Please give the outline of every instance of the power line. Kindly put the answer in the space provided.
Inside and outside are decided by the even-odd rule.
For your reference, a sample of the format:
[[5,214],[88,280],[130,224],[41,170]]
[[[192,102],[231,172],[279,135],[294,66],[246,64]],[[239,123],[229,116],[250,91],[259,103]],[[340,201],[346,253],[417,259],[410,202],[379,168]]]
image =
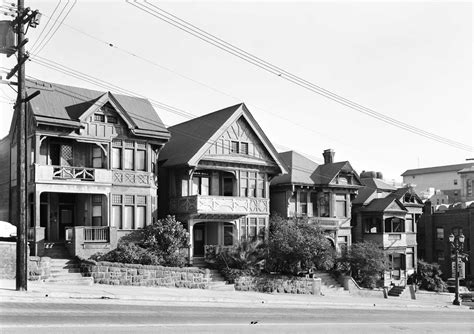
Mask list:
[[[67,75],[86,81],[103,88],[109,89],[137,97],[146,98],[145,96],[120,87],[102,80],[72,69],[58,63],[36,55],[33,55],[32,60],[39,64]],[[180,116],[190,119],[197,117],[196,115],[162,103],[151,99],[148,99],[152,105],[158,108],[172,113],[181,112]],[[176,132],[185,135],[191,139],[197,139],[202,141],[204,140],[203,144],[207,143],[216,144],[218,147],[225,148],[224,144],[210,141],[207,139],[188,132],[184,132],[177,130],[173,130]],[[316,171],[295,165],[291,167],[293,170],[297,170],[325,177],[332,176],[319,173],[313,173]],[[67,89],[62,89],[72,94],[77,98],[77,92],[68,91]],[[141,117],[142,121],[152,122],[153,120]],[[84,94],[82,100],[89,103],[89,100]],[[183,154],[176,151],[173,156],[175,157]],[[209,126],[202,122],[201,126]],[[285,146],[275,143],[278,146],[285,147]],[[41,59],[39,62],[37,58]]]
[[211,34],[172,14],[167,12],[145,0],[143,4],[126,0],[127,3],[163,21],[216,47],[241,59],[266,71],[301,87],[325,97],[354,110],[404,130],[447,145],[463,150],[472,151],[474,147],[429,132],[380,113],[372,109],[363,106],[343,97],[310,82],[241,49]]
[[[44,33],[46,28],[49,24],[52,18],[56,12],[59,7],[60,3],[61,5],[61,0],[57,3],[57,4],[52,13],[51,16],[48,17],[48,21],[46,23],[43,27],[41,31],[35,41],[31,47],[31,49],[32,51],[40,40]],[[42,15],[46,16],[45,14]]]
[[[44,48],[49,42],[56,33],[61,26],[72,10],[75,6],[77,2],[77,0],[74,0],[74,2],[69,9],[65,15],[62,19],[60,23],[56,26],[55,30],[51,33],[48,39],[43,44],[41,47],[37,47],[40,49],[38,49],[34,52],[38,55]],[[69,4],[69,1],[68,1],[65,7],[64,8]]]

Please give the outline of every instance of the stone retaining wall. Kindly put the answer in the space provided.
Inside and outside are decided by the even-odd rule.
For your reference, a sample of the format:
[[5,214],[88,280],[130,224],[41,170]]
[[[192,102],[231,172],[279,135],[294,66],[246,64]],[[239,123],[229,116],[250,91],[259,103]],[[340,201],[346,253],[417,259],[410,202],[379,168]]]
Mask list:
[[[16,242],[0,242],[0,279],[14,279],[16,276]],[[45,279],[50,277],[50,257],[45,257],[29,256],[28,261],[28,280],[40,280]]]
[[194,288],[208,289],[210,280],[210,271],[207,269],[201,269],[193,267],[187,267],[183,268],[133,264],[127,264],[108,262],[103,261],[99,262],[89,260],[81,262],[81,271],[84,276],[93,277],[95,283],[103,284],[118,285],[151,286]]
[[308,278],[268,275],[264,276],[242,276],[235,279],[235,290],[240,291],[247,291],[270,292],[301,294],[312,294],[316,296],[321,296],[321,279],[317,278]]

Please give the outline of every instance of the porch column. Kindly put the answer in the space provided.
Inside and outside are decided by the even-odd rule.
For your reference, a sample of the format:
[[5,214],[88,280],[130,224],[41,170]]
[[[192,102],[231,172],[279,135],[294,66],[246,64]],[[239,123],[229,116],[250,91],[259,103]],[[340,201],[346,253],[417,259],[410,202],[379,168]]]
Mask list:
[[192,219],[191,218],[188,222],[188,229],[190,241],[189,244],[189,264],[192,265],[193,263],[193,251],[194,245],[193,228],[195,223],[194,223]]
[[35,190],[34,195],[34,216],[33,239],[34,237],[33,243],[34,245],[32,250],[32,254],[36,256],[40,256],[44,255],[45,230],[45,228],[41,227],[40,214],[40,210],[41,204],[40,202],[41,192]]

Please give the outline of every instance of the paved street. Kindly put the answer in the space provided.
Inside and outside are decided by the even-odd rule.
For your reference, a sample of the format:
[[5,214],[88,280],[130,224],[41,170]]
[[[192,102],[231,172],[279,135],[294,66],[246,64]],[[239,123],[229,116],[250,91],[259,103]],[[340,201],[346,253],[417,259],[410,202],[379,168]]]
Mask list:
[[363,333],[397,332],[404,333],[414,332],[419,333],[474,333],[474,312],[469,310],[442,309],[392,309],[365,309],[343,308],[336,309],[324,308],[314,308],[270,307],[266,305],[247,307],[221,307],[197,305],[196,306],[160,305],[117,304],[106,300],[92,303],[85,301],[51,300],[44,302],[25,300],[18,301],[3,301],[0,305],[0,321],[2,333],[169,333],[197,332],[234,333],[246,332],[279,333],[312,333],[319,331],[334,333],[340,332]]

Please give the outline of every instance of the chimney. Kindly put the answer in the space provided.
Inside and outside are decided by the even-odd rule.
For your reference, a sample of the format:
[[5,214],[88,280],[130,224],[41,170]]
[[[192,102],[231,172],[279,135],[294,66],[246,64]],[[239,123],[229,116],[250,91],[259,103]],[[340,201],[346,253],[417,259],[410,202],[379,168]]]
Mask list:
[[333,163],[334,156],[335,154],[334,150],[330,149],[327,149],[323,151],[324,163],[325,164]]

